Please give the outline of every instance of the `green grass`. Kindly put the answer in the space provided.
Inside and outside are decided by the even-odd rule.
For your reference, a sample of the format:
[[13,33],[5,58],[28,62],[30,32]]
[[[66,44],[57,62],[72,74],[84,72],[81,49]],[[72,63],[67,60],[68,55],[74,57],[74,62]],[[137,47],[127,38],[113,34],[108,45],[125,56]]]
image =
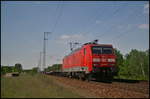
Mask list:
[[18,77],[2,77],[1,80],[1,97],[4,98],[71,98],[69,97],[76,98],[81,97],[81,96],[75,93],[74,94],[72,90],[69,90],[63,87],[56,84],[53,79],[51,79],[47,76],[46,75],[38,74],[34,75],[24,74],[25,75],[21,75]]

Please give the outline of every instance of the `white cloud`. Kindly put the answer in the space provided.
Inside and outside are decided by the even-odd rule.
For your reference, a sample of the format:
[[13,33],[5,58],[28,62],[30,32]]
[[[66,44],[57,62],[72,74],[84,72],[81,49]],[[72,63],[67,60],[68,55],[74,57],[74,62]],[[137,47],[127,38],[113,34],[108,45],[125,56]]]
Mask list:
[[78,39],[83,38],[83,35],[79,34],[75,34],[71,35],[62,35],[61,34],[60,39],[66,40],[64,39]]
[[57,44],[61,44],[61,46],[64,45],[68,44],[70,42],[74,41],[75,42],[79,42],[85,40],[86,38],[87,37],[83,36],[83,34],[65,34],[61,35],[61,36],[57,38],[56,42]]
[[144,5],[144,13],[149,14],[149,4],[148,3]]
[[71,37],[68,35],[63,35],[59,38],[62,39],[69,39]]
[[149,29],[149,24],[142,24],[138,25],[138,28],[143,29]]
[[78,42],[82,44],[83,43],[85,43],[93,40],[94,38],[95,40],[95,36],[91,33],[80,33],[76,34],[64,34],[58,37],[55,42],[57,43],[55,44],[60,44],[58,45],[64,47],[65,46],[66,48],[66,45],[69,45],[69,42]]

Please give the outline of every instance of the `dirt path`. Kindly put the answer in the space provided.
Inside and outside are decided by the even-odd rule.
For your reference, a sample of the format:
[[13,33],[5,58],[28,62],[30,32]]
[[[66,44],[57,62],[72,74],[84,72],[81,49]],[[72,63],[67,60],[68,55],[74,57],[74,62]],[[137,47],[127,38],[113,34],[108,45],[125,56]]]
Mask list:
[[55,79],[56,83],[60,85],[70,89],[74,92],[79,94],[84,97],[92,97],[109,98],[148,98],[149,96],[149,83],[147,82],[131,83],[123,83],[117,82],[109,83],[95,82],[91,81],[91,82],[82,81],[75,79],[68,78],[64,77],[60,77],[48,75],[50,77],[54,79]]

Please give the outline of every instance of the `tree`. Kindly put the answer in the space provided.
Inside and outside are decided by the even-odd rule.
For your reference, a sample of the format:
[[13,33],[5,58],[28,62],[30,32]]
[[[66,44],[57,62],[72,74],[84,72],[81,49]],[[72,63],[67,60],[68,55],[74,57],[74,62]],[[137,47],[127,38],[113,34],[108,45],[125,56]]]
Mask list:
[[37,73],[38,71],[38,67],[34,67],[33,69],[32,67],[32,72]]
[[145,51],[146,56],[145,54],[144,64],[144,68],[145,74],[147,79],[149,79],[149,49]]
[[20,73],[22,72],[22,65],[20,63],[16,63],[15,66],[16,71]]
[[11,66],[1,66],[1,74],[3,75],[4,74],[13,72],[13,68],[15,67]]
[[46,72],[53,71],[57,72],[61,71],[62,64],[53,64],[52,66],[48,66],[46,69]]
[[128,78],[131,77],[129,78],[136,79],[149,79],[147,78],[149,73],[148,67],[149,69],[149,56],[145,50],[145,52],[143,51],[139,51],[135,49],[132,49],[130,53],[127,55],[126,54],[126,59],[124,65],[126,68],[125,73]]
[[124,61],[123,56],[119,50],[115,49],[114,50],[116,57],[116,66],[119,73],[121,72],[123,71],[121,71],[123,67],[123,63]]

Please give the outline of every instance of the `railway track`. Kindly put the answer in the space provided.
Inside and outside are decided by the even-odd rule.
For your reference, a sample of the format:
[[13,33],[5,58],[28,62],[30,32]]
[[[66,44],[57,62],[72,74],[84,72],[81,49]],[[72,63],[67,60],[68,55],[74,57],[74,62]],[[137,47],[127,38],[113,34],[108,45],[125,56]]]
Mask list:
[[98,82],[93,80],[89,82],[85,81],[77,80],[78,79],[64,77],[52,76],[50,74],[50,77],[54,78],[57,82],[58,83],[66,87],[66,86],[70,88],[74,88],[72,89],[77,90],[80,92],[80,91],[86,93],[87,93],[87,97],[88,95],[92,95],[93,96],[89,96],[91,97],[94,96],[92,97],[96,97],[113,98],[148,98],[149,96],[149,82],[145,82],[141,81],[133,83],[121,82],[113,81],[112,83]]
[[98,85],[106,85],[110,87],[115,88],[126,90],[134,91],[135,92],[139,92],[145,94],[145,93],[148,94],[149,92],[149,82],[147,81],[148,82],[144,81],[145,82],[141,81],[134,83],[119,82],[117,82],[113,81],[112,83],[108,83],[108,84],[104,82],[91,81],[91,83]]

